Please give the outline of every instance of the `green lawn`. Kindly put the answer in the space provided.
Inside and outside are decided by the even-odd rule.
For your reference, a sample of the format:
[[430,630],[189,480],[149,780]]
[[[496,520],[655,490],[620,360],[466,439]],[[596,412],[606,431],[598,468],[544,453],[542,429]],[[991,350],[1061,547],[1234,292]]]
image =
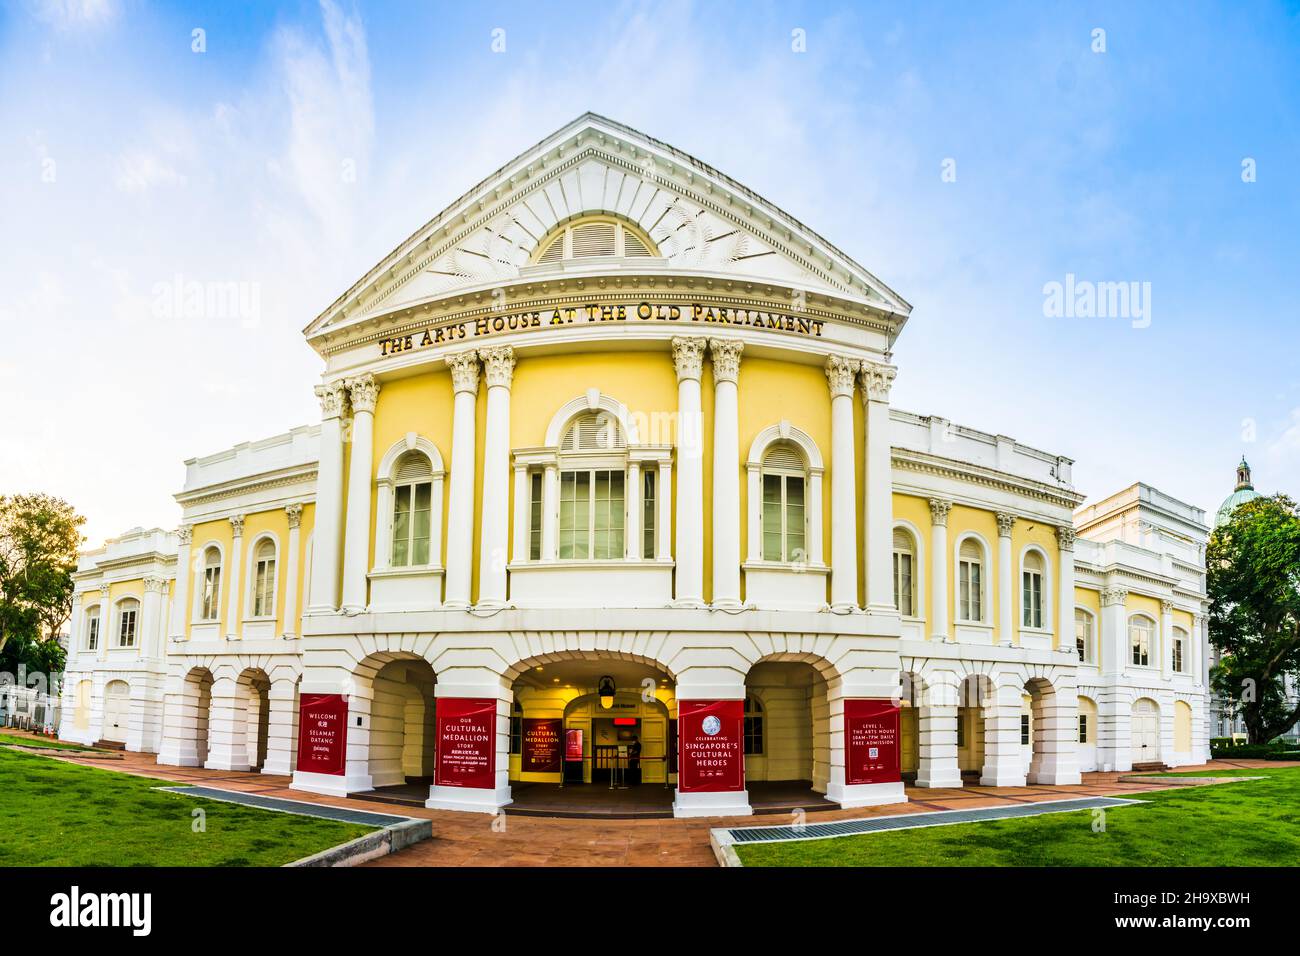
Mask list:
[[[278,866],[363,835],[371,828],[159,792],[152,789],[170,782],[71,764],[49,757],[0,749],[0,866]],[[206,832],[193,832],[193,809],[201,808],[206,816]]]
[[30,748],[78,751],[93,751],[96,749],[82,745],[64,742],[51,738],[45,738],[37,739],[0,733],[0,745],[13,745]]
[[1266,776],[1261,780],[1206,787],[1190,787],[1137,795],[1146,805],[1106,809],[1104,832],[1094,832],[1092,810],[1021,819],[945,826],[821,840],[736,847],[744,866],[1292,866],[1300,864],[1300,768],[1216,771],[1215,776]]

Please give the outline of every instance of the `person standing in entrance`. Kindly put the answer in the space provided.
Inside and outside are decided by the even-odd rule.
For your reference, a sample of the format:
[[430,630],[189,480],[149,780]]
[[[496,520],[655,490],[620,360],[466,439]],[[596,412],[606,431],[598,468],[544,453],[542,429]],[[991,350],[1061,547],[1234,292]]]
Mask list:
[[633,735],[628,750],[628,766],[630,779],[630,783],[637,784],[641,782],[639,762],[642,748],[637,735]]

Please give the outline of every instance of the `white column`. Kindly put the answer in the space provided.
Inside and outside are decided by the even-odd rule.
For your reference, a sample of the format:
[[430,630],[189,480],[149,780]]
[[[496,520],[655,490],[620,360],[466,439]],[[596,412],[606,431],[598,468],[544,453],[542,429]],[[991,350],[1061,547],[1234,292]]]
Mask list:
[[865,411],[866,443],[865,517],[866,531],[863,551],[867,576],[866,605],[873,613],[896,615],[893,597],[892,562],[893,515],[892,504],[892,448],[890,438],[889,393],[897,373],[894,367],[878,363],[862,362],[862,397]]
[[740,514],[738,410],[737,380],[744,342],[724,339],[710,339],[715,395],[714,403],[712,540],[713,580],[712,603],[718,607],[740,607]]
[[208,730],[208,755],[203,767],[210,769],[237,771],[249,771],[247,740],[247,701],[240,695],[236,681],[231,678],[222,678],[214,681],[211,691]]
[[106,659],[106,653],[111,637],[111,608],[110,601],[111,589],[109,583],[105,583],[100,586],[101,594],[99,620],[99,627],[96,656],[98,660],[102,661]]
[[676,581],[675,604],[697,608],[703,605],[703,424],[700,386],[702,363],[706,340],[702,337],[673,337],[672,342],[673,358],[678,381],[678,408],[677,441],[678,474],[676,502]]
[[1013,641],[1015,614],[1015,592],[1012,564],[1012,531],[1016,519],[1015,515],[998,512],[996,516],[999,534],[997,579],[998,593],[998,627],[997,642],[1006,645],[1011,645]]
[[308,613],[331,613],[338,607],[339,593],[338,572],[341,554],[343,507],[343,458],[341,417],[346,393],[342,380],[315,388],[323,410],[320,434],[320,459],[318,468]]
[[301,503],[292,503],[285,507],[289,530],[284,569],[285,579],[285,590],[283,638],[291,640],[297,636],[299,629],[298,599],[299,583],[300,543],[300,526],[303,507]]
[[1169,601],[1161,601],[1160,642],[1159,650],[1161,661],[1161,676],[1163,681],[1170,681],[1172,674],[1173,613],[1173,604]]
[[543,505],[541,555],[543,561],[556,561],[558,557],[558,465],[553,462],[545,464],[543,476]]
[[529,513],[530,507],[528,473],[526,465],[516,461],[514,465],[514,520],[511,558],[511,562],[523,562],[528,560],[529,524]]
[[963,786],[958,761],[957,735],[958,709],[958,688],[950,683],[937,682],[924,691],[918,707],[918,769],[916,783],[918,787],[935,788],[959,788]]
[[268,692],[268,704],[269,712],[267,750],[262,772],[266,774],[292,775],[296,764],[298,704],[296,681],[287,679],[273,680]]
[[656,560],[663,562],[672,561],[672,464],[670,459],[664,458],[659,461],[659,474],[656,491],[657,499]]
[[479,350],[478,355],[482,362],[487,389],[484,451],[483,496],[478,604],[487,607],[505,607],[507,597],[508,507],[510,464],[510,391],[515,361],[512,347],[503,346]]
[[349,471],[344,550],[342,609],[347,614],[360,614],[367,606],[367,587],[370,546],[371,493],[373,464],[373,421],[379,386],[372,375],[367,374],[346,381],[353,413],[351,434],[352,442]]
[[85,620],[83,599],[84,591],[74,591],[69,621],[68,663],[83,651],[85,638]]
[[1192,616],[1193,623],[1192,632],[1190,636],[1191,652],[1193,656],[1189,670],[1197,686],[1206,689],[1208,694],[1208,640],[1204,614],[1196,613]]
[[1075,583],[1074,549],[1076,534],[1072,526],[1059,526],[1056,531],[1059,553],[1059,581],[1057,607],[1058,628],[1056,646],[1058,650],[1075,651],[1074,633]]
[[1101,674],[1106,675],[1119,675],[1125,672],[1129,655],[1127,639],[1126,605],[1127,589],[1106,585],[1100,593],[1101,613],[1100,631],[1101,651]]
[[948,600],[949,596],[947,522],[953,502],[939,499],[930,499],[929,503],[932,521],[931,548],[931,571],[930,594],[931,598],[930,625],[931,636],[937,640],[949,640]]
[[632,561],[640,560],[642,555],[641,528],[642,493],[641,482],[641,463],[637,460],[630,459],[628,463],[627,486],[625,490],[626,512],[625,535],[625,559]]
[[471,598],[475,488],[476,409],[479,372],[477,355],[472,350],[447,356],[445,360],[451,371],[454,394],[452,453],[448,511],[447,552],[445,575],[445,606],[455,608],[469,608]]
[[245,516],[241,514],[229,518],[232,528],[232,543],[228,560],[227,611],[225,624],[227,640],[238,640],[241,632],[239,618],[239,601],[242,588],[241,572],[242,560],[242,535]]
[[857,487],[852,399],[856,374],[859,366],[856,360],[833,355],[826,360],[825,371],[832,398],[831,486],[832,506],[831,539],[831,608],[842,613],[857,608],[857,520],[856,509]]
[[184,640],[186,617],[190,603],[189,588],[193,575],[191,562],[192,526],[183,524],[177,531],[178,546],[175,581],[167,631],[167,636],[173,640]]
[[1021,730],[1022,688],[1012,683],[995,687],[992,698],[984,703],[985,737],[985,758],[980,780],[981,786],[1023,786],[1027,782],[1022,753]]
[[1072,684],[1058,683],[1053,692],[1035,708],[1032,720],[1032,754],[1028,777],[1028,783],[1043,785],[1063,785],[1078,784],[1081,780],[1077,755],[1078,713],[1076,688]]
[[166,586],[166,580],[155,576],[148,576],[143,579],[144,590],[139,631],[137,638],[137,648],[139,656],[148,659],[158,659],[162,657],[162,610],[163,596]]

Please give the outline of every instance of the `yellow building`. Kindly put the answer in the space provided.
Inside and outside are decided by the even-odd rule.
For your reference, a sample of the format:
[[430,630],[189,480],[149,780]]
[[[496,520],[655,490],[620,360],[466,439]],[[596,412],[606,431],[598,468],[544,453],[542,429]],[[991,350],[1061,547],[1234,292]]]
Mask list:
[[[306,339],[323,359],[320,424],[188,462],[179,532],[143,532],[82,559],[61,734],[71,740],[118,740],[165,763],[292,774],[295,788],[333,794],[366,793],[480,812],[544,805],[563,780],[576,800],[625,785],[678,815],[738,814],[781,805],[856,806],[905,800],[903,778],[925,786],[1078,782],[1080,770],[1205,759],[1203,513],[1141,484],[1079,513],[1069,459],[890,406],[894,348],[911,308],[896,292],[800,222],[702,162],[613,121],[587,114],[508,163],[415,232],[306,328]],[[114,547],[145,555],[146,577],[115,556]],[[122,644],[130,602],[141,636]]]

